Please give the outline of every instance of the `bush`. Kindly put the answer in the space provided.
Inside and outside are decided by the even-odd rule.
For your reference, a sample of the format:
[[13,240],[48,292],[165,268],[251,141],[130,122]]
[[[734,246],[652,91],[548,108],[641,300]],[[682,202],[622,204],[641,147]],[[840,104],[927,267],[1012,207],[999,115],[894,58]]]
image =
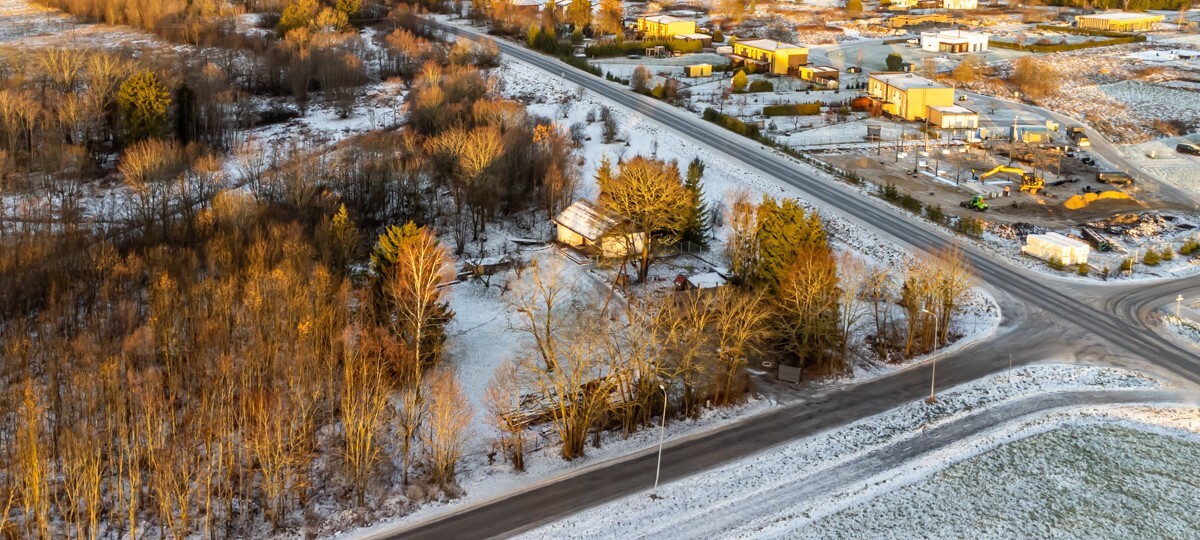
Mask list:
[[959,218],[955,224],[955,230],[960,233],[968,237],[977,239],[982,238],[985,227],[985,222],[981,219],[968,216],[964,216]]
[[1049,260],[1048,259],[1048,264],[1052,269],[1060,271],[1064,269],[1064,264],[1061,258],[1057,256],[1051,256]]
[[930,205],[925,207],[925,214],[926,218],[935,223],[940,224],[944,224],[946,220],[946,215],[939,205]]
[[886,61],[887,69],[890,71],[896,71],[900,70],[903,66],[903,59],[901,55],[897,53],[892,53],[887,56]]
[[1120,267],[1120,271],[1125,272],[1131,272],[1133,269],[1134,261],[1132,257],[1123,259]]
[[720,43],[724,42],[724,37],[723,32],[719,29],[715,29],[712,35],[712,41],[715,43]]
[[1174,260],[1174,251],[1169,247],[1162,250],[1161,255],[1161,259],[1165,261],[1170,261]]
[[1088,276],[1090,272],[1090,268],[1087,262],[1083,262],[1078,265],[1076,271],[1077,275],[1082,276]]
[[1148,266],[1157,266],[1161,261],[1161,256],[1154,248],[1149,248],[1143,258],[1143,263]]
[[815,115],[819,114],[822,105],[820,101],[815,101],[817,102],[766,106],[762,110],[762,114],[766,116],[794,116]]
[[745,71],[740,70],[732,77],[731,88],[734,93],[740,93],[744,91],[748,83],[748,79]]
[[1187,239],[1179,249],[1179,254],[1186,256],[1190,256],[1200,251],[1200,242],[1193,238]]
[[1110,276],[1111,275],[1111,271],[1109,267],[1105,266],[1102,270],[1100,275],[1103,280],[1107,280]]
[[771,81],[763,80],[758,80],[760,81],[755,81],[749,84],[748,92],[753,93],[765,92],[769,92],[774,90],[773,84]]

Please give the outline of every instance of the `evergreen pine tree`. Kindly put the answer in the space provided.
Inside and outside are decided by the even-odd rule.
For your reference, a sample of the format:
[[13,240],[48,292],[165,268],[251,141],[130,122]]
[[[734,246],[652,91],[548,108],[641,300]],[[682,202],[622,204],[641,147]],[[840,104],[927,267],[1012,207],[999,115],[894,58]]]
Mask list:
[[709,215],[709,209],[704,196],[701,180],[703,176],[705,167],[703,163],[698,157],[689,162],[685,186],[688,191],[690,200],[688,216],[681,240],[694,246],[698,246],[702,249],[707,249],[710,234]]
[[129,142],[135,142],[143,139],[162,137],[167,128],[167,114],[171,101],[170,93],[154,73],[146,69],[130,76],[118,89],[117,100]]

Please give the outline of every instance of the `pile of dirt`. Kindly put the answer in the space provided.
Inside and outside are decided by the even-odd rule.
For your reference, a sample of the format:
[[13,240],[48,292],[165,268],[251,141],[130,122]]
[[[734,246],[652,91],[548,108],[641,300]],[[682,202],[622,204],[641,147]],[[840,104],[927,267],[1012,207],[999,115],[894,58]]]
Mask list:
[[865,157],[860,157],[849,163],[850,170],[870,169],[875,170],[882,170],[884,167],[876,160]]
[[1116,200],[1133,200],[1131,196],[1121,191],[1110,190],[1098,193],[1092,192],[1073,196],[1067,199],[1062,205],[1070,210],[1078,210],[1084,208],[1091,203],[1100,200],[1105,200],[1109,199]]

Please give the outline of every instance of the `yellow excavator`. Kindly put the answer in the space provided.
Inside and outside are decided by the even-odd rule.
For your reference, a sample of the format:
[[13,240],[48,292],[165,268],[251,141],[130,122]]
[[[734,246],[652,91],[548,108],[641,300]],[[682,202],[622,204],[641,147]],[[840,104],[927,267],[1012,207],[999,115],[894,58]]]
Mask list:
[[[1032,195],[1036,195],[1043,188],[1045,183],[1044,178],[1039,177],[1032,173],[1027,172],[1022,169],[1015,167],[1000,165],[978,176],[978,180],[982,182],[987,177],[1000,173],[1009,173],[1018,175],[1021,179],[1020,191],[1024,192],[1028,192]],[[972,170],[973,174],[976,171]]]

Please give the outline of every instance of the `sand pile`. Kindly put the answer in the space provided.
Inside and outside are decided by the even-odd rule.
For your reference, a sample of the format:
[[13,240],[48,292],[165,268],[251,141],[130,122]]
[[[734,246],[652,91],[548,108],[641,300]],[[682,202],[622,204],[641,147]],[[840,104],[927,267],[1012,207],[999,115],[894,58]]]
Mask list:
[[1132,200],[1132,197],[1126,193],[1119,191],[1111,190],[1098,193],[1092,192],[1079,195],[1075,195],[1066,200],[1063,204],[1067,209],[1076,210],[1084,208],[1094,201],[1110,199],[1117,200]]

